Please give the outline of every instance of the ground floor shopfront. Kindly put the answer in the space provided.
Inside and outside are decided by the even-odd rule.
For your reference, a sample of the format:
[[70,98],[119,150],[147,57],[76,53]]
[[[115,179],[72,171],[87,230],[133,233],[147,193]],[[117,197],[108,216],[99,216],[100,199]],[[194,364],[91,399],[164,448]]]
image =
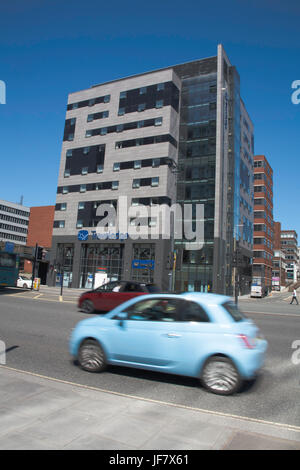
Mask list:
[[169,290],[172,283],[172,268],[169,263],[171,248],[169,240],[133,240],[129,239],[123,240],[79,240],[74,236],[53,237],[50,265],[48,276],[48,285],[60,285],[62,279],[64,287],[91,289],[99,286],[106,282],[114,280],[133,280],[145,283],[155,283],[163,290]]
[[[232,295],[233,288],[231,273],[226,283],[226,267],[223,259],[218,259],[215,252],[215,247],[213,243],[206,243],[200,250],[192,251],[187,251],[177,244],[173,246],[171,240],[165,239],[137,240],[129,239],[116,239],[98,240],[90,235],[82,239],[75,236],[54,236],[50,256],[50,266],[46,283],[50,286],[61,285],[65,287],[88,289],[96,288],[106,282],[117,280],[130,280],[145,283],[154,283],[163,291],[188,292],[186,291],[211,292]],[[239,286],[240,294],[249,293],[251,282],[251,272],[249,272],[249,257],[244,257],[247,261],[247,265],[239,267]]]

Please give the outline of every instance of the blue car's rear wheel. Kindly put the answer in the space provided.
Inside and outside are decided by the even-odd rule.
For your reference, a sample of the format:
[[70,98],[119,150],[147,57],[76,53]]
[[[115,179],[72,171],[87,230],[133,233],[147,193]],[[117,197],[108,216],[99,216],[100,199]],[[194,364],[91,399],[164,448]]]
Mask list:
[[91,339],[87,339],[81,344],[79,349],[78,356],[78,360],[81,367],[85,370],[91,372],[100,372],[106,369],[106,359],[105,354],[102,348],[99,343],[95,340]]
[[225,395],[229,395],[237,392],[240,388],[242,382],[241,377],[238,371],[233,363],[229,358],[221,356],[213,356],[207,360],[203,367],[201,377],[201,381],[205,388],[211,392],[216,394]]

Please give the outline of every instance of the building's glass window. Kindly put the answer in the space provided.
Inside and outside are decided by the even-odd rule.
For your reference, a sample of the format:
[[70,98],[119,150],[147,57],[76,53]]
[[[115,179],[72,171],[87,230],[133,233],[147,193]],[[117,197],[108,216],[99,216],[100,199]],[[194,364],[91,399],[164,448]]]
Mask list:
[[64,177],[67,178],[65,177],[70,177],[70,169],[66,169],[64,172]]
[[105,103],[111,102],[110,101],[110,95],[105,95],[103,101]]
[[92,135],[92,130],[87,130],[85,136],[87,138],[92,136],[93,134]]
[[78,109],[78,103],[74,103],[71,105],[73,110]]
[[83,221],[81,220],[77,220],[76,228],[82,228],[83,226]]
[[65,221],[61,221],[63,220],[59,221],[59,228],[65,228]]
[[62,211],[66,211],[67,207],[67,204],[65,203],[61,203],[60,210]]
[[123,107],[119,108],[118,112],[118,116],[123,116],[125,113],[125,109],[126,108]]
[[165,89],[165,87],[164,83],[160,83],[158,84],[157,85],[157,91],[161,91]]
[[83,175],[87,175],[88,173],[88,167],[83,167],[81,171],[82,176]]
[[64,187],[63,188],[62,193],[64,194],[68,194],[69,190],[67,186],[66,186]]
[[127,96],[127,92],[126,91],[122,91],[121,93],[120,91],[120,99],[128,97]]
[[78,205],[78,210],[83,210],[85,207],[85,202],[79,202]]
[[92,122],[94,119],[94,114],[89,114],[87,117],[87,122]]
[[112,190],[117,190],[119,186],[119,181],[113,181],[112,184]]
[[135,189],[140,187],[140,179],[134,179],[132,184],[132,188],[133,188]]
[[119,124],[118,126],[117,124],[116,131],[118,132],[122,132],[124,129],[124,125],[123,124]]
[[138,160],[134,161],[134,169],[140,169],[141,167],[141,160]]
[[160,165],[160,158],[154,158],[152,161],[152,165],[153,169],[155,167],[159,167]]
[[68,141],[73,141],[74,139],[74,133],[70,133],[68,136]]
[[72,149],[68,149],[66,153],[66,157],[71,157],[72,155]]
[[140,267],[136,268],[132,267],[131,276],[132,280],[140,282],[153,283],[154,279],[154,269],[153,269],[155,257],[155,244],[144,244],[141,243],[137,244],[133,244],[133,260],[146,260],[153,261],[153,265],[149,264],[149,268],[141,269]]
[[143,121],[138,121],[137,124],[137,128],[143,128],[144,127],[144,123],[146,123],[142,120]]
[[161,117],[157,117],[159,118],[155,118],[155,122],[154,125],[157,126],[161,126],[163,121],[163,118]]
[[147,87],[141,87],[139,91],[140,96],[141,95],[146,94],[147,90]]
[[80,192],[83,193],[81,192],[86,192],[86,184],[82,184],[81,186],[80,184]]
[[154,177],[152,178],[151,179],[151,186],[154,187],[158,186],[159,184],[159,177]]
[[113,167],[113,171],[119,171],[120,169],[120,164],[121,163],[118,162],[114,163]]
[[100,133],[100,135],[106,135],[107,133],[107,128],[105,127],[103,128],[101,128]]
[[163,106],[163,100],[157,100],[156,103],[156,108],[162,108]]
[[146,109],[146,105],[145,103],[142,103],[138,104],[138,112],[142,112],[143,111]]
[[[101,243],[101,244],[81,244],[80,269],[79,268],[80,276],[80,287],[85,289],[92,288],[97,285],[99,285],[99,278],[103,278],[103,272],[112,281],[121,279],[122,266],[123,262],[123,247],[114,243],[113,245]],[[99,266],[103,269],[99,273]]]
[[97,167],[97,173],[102,173],[103,171],[103,164],[98,164]]
[[85,155],[89,153],[90,151],[90,147],[84,147],[83,150],[83,154],[85,154]]

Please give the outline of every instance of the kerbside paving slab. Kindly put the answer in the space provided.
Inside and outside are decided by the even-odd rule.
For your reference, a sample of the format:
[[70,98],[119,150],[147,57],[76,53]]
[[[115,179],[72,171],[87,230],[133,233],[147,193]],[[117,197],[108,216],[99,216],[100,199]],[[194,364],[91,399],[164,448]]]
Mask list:
[[300,450],[300,427],[268,422],[207,411],[159,401],[138,398],[63,381],[13,369],[6,366],[0,366],[0,450],[157,450],[255,450],[259,449],[272,450]]

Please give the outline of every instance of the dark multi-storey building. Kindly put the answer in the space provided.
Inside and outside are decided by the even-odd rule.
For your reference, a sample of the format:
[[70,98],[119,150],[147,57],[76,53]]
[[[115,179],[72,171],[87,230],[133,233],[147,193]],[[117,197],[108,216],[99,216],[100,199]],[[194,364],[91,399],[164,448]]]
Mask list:
[[254,156],[254,236],[253,259],[253,282],[261,282],[262,287],[267,291],[272,290],[272,278],[274,234],[273,209],[273,171],[264,155]]
[[[83,288],[97,284],[99,279],[131,279],[156,283],[163,289],[210,291],[233,294],[233,271],[236,270],[241,293],[250,291],[253,226],[253,159],[254,147],[253,126],[240,95],[239,74],[230,62],[222,46],[218,46],[217,56],[186,63],[101,84],[69,95],[59,174],[52,244],[52,263],[55,268],[48,284],[55,283],[55,273],[64,272],[65,284]],[[133,239],[122,233],[114,233],[105,240],[98,237],[96,227],[100,219],[96,209],[103,201],[118,209],[118,197],[126,195],[131,206],[165,204],[170,207],[175,203],[193,205],[191,221],[194,227],[197,222],[195,206],[200,203],[205,208],[200,220],[204,225],[203,247],[195,250],[186,238],[163,238]],[[233,256],[235,249],[239,250],[239,265],[234,267]],[[144,223],[150,227],[158,222],[148,217]],[[176,266],[172,261],[176,253]]]

